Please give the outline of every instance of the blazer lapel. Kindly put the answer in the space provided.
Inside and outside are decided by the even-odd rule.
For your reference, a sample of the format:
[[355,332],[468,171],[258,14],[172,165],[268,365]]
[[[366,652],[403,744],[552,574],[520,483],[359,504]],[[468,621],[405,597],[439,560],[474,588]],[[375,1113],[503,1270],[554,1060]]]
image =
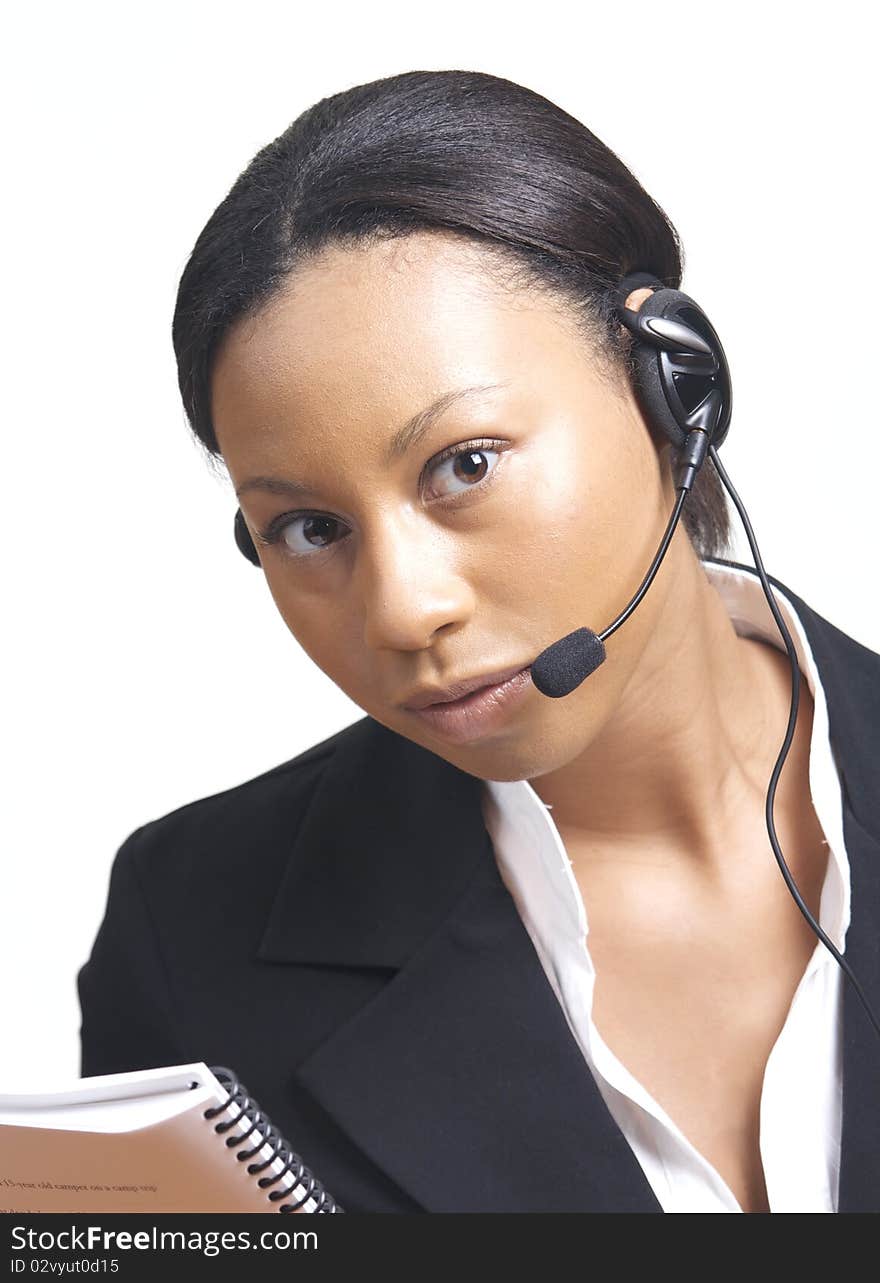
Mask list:
[[322,778],[270,916],[259,953],[263,960],[393,968],[395,973],[378,993],[295,1068],[294,1077],[370,1157],[429,1211],[661,1211],[660,1207],[628,1144],[604,1104],[500,874],[480,810],[480,781],[365,717],[333,756]]
[[[880,1208],[880,1041],[850,981],[845,978],[843,1029],[843,1107],[839,1201],[838,1212],[877,1212]],[[847,800],[844,809],[844,830],[851,871],[852,913],[844,956],[854,972],[876,1016],[880,1014],[880,841],[860,824]]]

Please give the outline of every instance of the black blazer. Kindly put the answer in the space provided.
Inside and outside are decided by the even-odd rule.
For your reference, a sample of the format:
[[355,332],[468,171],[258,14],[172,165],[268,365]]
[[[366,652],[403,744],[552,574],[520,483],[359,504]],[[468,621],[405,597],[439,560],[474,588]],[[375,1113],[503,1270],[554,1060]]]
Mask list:
[[[79,971],[83,1076],[200,1060],[231,1067],[309,1166],[348,1212],[659,1212],[658,1201],[593,1081],[497,866],[480,807],[482,782],[367,716],[264,774],[147,823],[127,837],[113,863],[106,910],[89,959]],[[845,836],[852,874],[852,917],[845,953],[877,1012],[880,1003],[880,657],[830,624],[776,579],[804,623],[826,693],[832,741],[843,784]],[[847,980],[844,1004],[844,1082],[840,1211],[880,1211],[880,1043]]]

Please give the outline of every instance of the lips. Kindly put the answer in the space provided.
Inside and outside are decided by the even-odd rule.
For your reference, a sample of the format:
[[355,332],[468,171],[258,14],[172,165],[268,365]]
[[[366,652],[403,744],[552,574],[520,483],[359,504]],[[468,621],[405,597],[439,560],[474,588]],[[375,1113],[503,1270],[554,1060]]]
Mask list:
[[464,679],[445,687],[417,692],[401,705],[406,709],[414,711],[453,702],[471,694],[476,691],[499,685],[523,670],[528,665],[518,664],[506,668]]
[[411,716],[419,720],[432,734],[451,743],[466,744],[492,736],[502,734],[526,699],[532,684],[530,666],[523,666],[505,679],[472,690],[467,694],[452,700],[438,701],[410,710]]

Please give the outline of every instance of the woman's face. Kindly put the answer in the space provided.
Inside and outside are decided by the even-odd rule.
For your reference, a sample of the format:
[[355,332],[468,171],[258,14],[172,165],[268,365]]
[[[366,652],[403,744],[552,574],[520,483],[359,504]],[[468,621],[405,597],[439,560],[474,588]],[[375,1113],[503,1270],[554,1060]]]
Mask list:
[[574,692],[561,700],[544,697],[527,677],[517,699],[488,722],[466,717],[467,729],[445,731],[404,706],[413,692],[528,665],[544,647],[581,625],[601,632],[639,587],[675,501],[667,470],[624,379],[611,381],[560,302],[531,291],[506,289],[488,271],[485,250],[457,237],[423,232],[365,247],[333,248],[297,271],[262,311],[231,329],[214,365],[212,409],[218,440],[276,605],[293,635],[318,666],[372,718],[477,777],[502,780],[536,777],[569,763],[590,745],[614,711],[663,610],[662,570],[640,608],[607,643],[608,659]]

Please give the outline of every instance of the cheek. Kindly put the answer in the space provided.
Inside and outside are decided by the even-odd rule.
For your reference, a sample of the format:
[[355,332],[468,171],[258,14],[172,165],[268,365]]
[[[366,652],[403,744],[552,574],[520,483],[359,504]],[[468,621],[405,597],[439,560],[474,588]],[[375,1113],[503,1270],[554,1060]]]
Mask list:
[[269,589],[279,613],[293,637],[315,664],[344,689],[351,689],[356,682],[351,675],[357,665],[360,652],[352,622],[337,596],[326,593],[311,592],[292,588],[282,572],[266,575]]
[[560,626],[559,634],[585,623],[598,630],[610,621],[619,600],[643,551],[652,513],[650,467],[642,452],[633,449],[623,432],[618,446],[610,440],[615,424],[605,434],[578,432],[569,427],[544,441],[533,459],[527,451],[518,459],[502,495],[508,515],[506,573],[517,587],[517,594],[536,618],[553,619]]

